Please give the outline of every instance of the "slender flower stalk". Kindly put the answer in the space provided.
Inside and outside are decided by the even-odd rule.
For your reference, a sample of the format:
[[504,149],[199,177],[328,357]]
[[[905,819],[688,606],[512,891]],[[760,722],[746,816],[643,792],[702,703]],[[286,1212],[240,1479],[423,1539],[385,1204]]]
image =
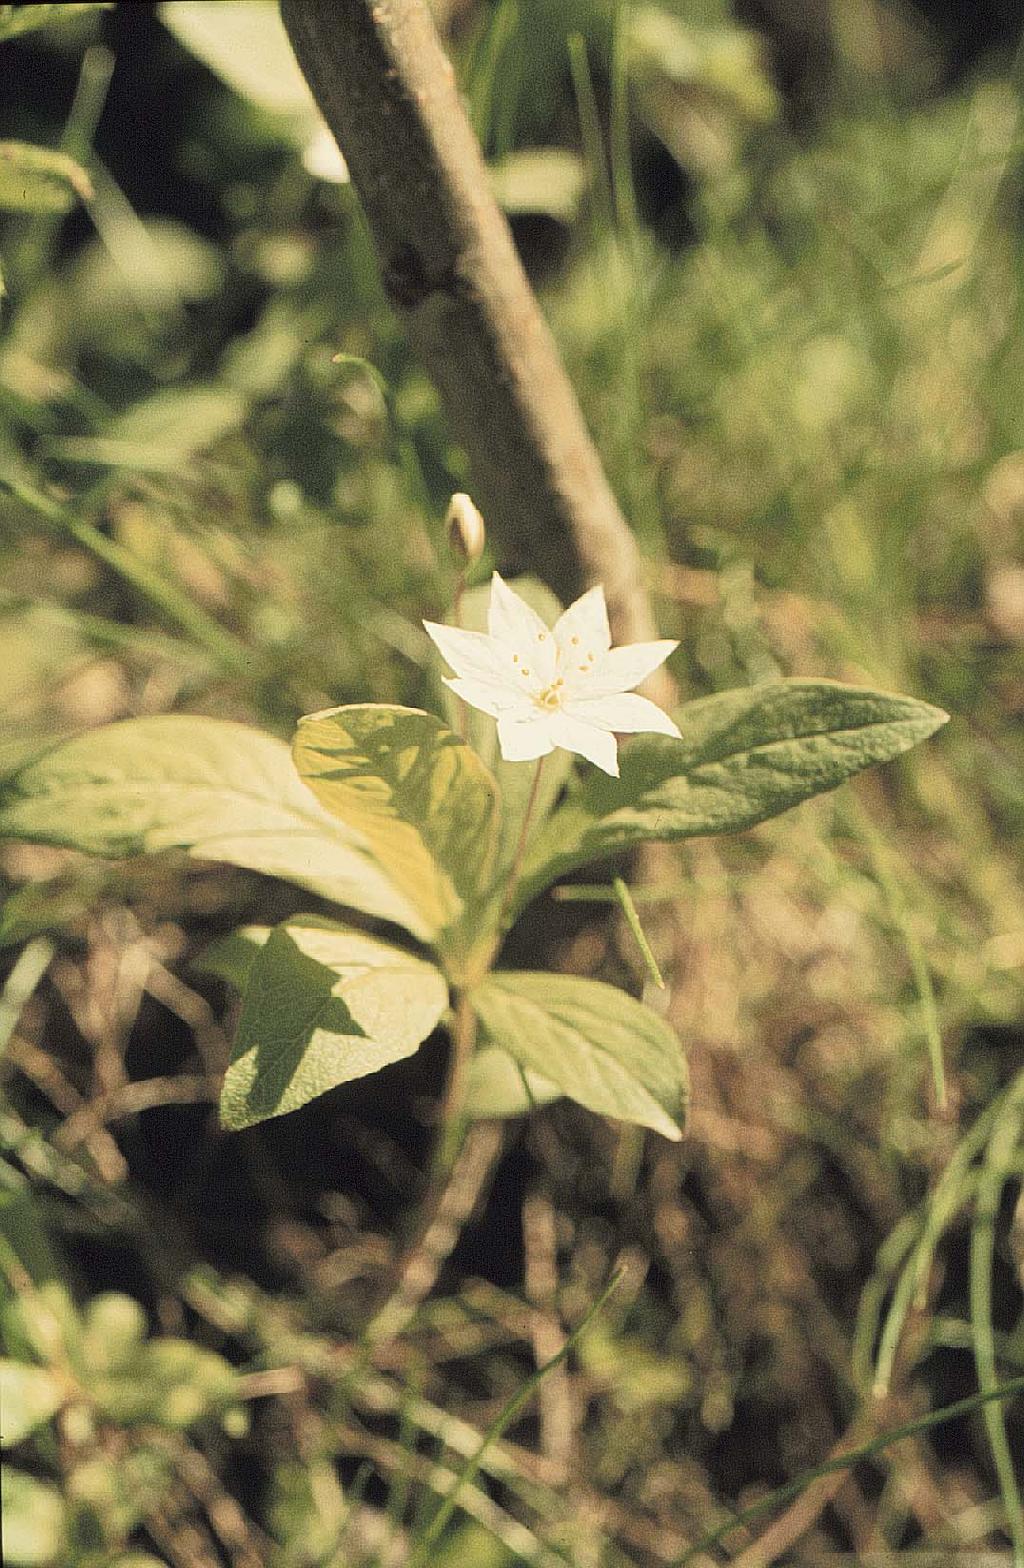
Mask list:
[[[462,603],[467,584],[468,569],[482,556],[486,540],[483,517],[469,496],[460,492],[452,496],[446,517],[446,529],[449,548],[458,565],[458,569],[453,596],[451,614],[454,629],[461,630]],[[459,696],[458,727],[461,738],[465,740],[468,734],[468,712],[465,700]]]
[[524,812],[522,824],[510,868],[497,923],[499,931],[503,929],[506,917],[511,906],[521,872],[529,837],[529,831],[538,797],[544,762],[543,756],[537,760],[530,792]]
[[447,1080],[440,1110],[440,1130],[435,1144],[434,1161],[434,1181],[445,1180],[456,1158],[462,1137],[469,1068],[476,1040],[476,1017],[469,1000],[468,992],[462,989],[456,1000],[450,1036],[450,1055]]

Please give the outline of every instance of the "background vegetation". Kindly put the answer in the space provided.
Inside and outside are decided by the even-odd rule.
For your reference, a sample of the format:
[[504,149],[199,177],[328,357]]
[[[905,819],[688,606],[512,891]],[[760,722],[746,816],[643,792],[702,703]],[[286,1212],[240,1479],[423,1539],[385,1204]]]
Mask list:
[[[827,675],[907,691],[949,709],[954,722],[902,762],[748,834],[671,852],[641,907],[693,1073],[693,1127],[681,1147],[602,1122],[564,1101],[472,1143],[398,1335],[363,1341],[426,1167],[443,1044],[280,1120],[227,1136],[214,1117],[234,993],[201,965],[204,948],[242,922],[280,918],[309,899],[245,873],[167,860],[112,864],[16,844],[2,850],[0,1233],[5,1354],[22,1368],[8,1388],[4,1542],[10,1562],[105,1567],[380,1564],[631,1563],[821,1561],[823,1552],[1011,1545],[1024,1563],[1021,1401],[979,1405],[895,1443],[886,1434],[1024,1372],[1022,1142],[1024,730],[1024,374],[1020,76],[1012,7],[726,4],[721,0],[450,0],[437,8],[499,190],[615,486],[642,543],[662,632],[683,641],[672,668],[690,696],[779,673]],[[125,716],[176,711],[238,718],[288,736],[300,712],[362,699],[433,705],[420,617],[443,615],[453,583],[440,520],[464,473],[426,381],[389,316],[352,189],[309,172],[309,117],[202,64],[157,6],[86,7],[3,44],[3,137],[60,150],[89,178],[0,161],[5,292],[0,333],[0,764],[6,771],[46,741]],[[610,906],[546,898],[519,939],[520,954],[641,989],[644,970]],[[876,1452],[708,1544],[705,1536],[839,1450],[881,1439]],[[579,1323],[615,1270],[620,1284],[476,1465],[479,1439]],[[458,1472],[465,1479],[450,1520],[435,1513]]]

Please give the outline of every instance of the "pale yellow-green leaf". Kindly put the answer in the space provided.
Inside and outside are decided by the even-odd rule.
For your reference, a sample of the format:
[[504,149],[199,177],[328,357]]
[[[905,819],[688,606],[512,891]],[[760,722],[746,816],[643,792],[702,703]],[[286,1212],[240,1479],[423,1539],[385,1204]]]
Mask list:
[[35,840],[114,857],[181,848],[198,858],[224,861],[288,880],[343,904],[401,924],[422,939],[432,931],[421,912],[382,871],[365,836],[326,811],[297,776],[287,744],[240,724],[203,717],[167,715],[126,721],[82,735],[33,760],[0,786],[0,836]]
[[569,225],[576,217],[587,181],[585,166],[578,155],[564,148],[540,147],[516,150],[488,168],[492,189],[504,211],[511,214],[544,214]]
[[465,1104],[466,1115],[472,1119],[503,1119],[524,1114],[559,1097],[563,1091],[555,1084],[540,1074],[521,1066],[507,1051],[492,1045],[484,1045],[476,1050],[470,1063]]
[[348,179],[347,168],[321,116],[289,42],[277,5],[267,0],[234,0],[229,4],[211,4],[209,0],[168,0],[157,9],[161,20],[186,48],[196,55],[234,91],[279,119],[283,131],[304,150],[304,162],[310,173],[337,183]]
[[292,751],[300,775],[322,805],[350,831],[360,836],[401,895],[418,912],[422,926],[433,936],[456,921],[467,903],[485,890],[493,863],[497,822],[497,789],[492,775],[474,752],[433,715],[412,708],[364,703],[333,709],[301,719]]
[[64,1395],[60,1379],[47,1368],[29,1365],[14,1360],[0,1360],[0,1448],[16,1444],[51,1418],[63,1401]]
[[96,11],[112,9],[115,0],[79,0],[79,3],[29,3],[0,5],[0,43],[4,42],[40,28],[56,25]]
[[7,1467],[3,1478],[3,1543],[4,1561],[8,1568],[63,1568],[67,1521],[65,1505],[56,1486],[18,1469]]
[[192,967],[199,972],[213,975],[240,992],[244,990],[257,954],[272,934],[273,926],[251,925],[237,928],[205,947],[193,962]]
[[482,1023],[489,1043],[504,1050],[527,1070],[542,1075],[566,1095],[598,1113],[650,1127],[669,1138],[678,1139],[684,1126],[689,1085],[681,1045],[671,1028],[650,1009],[613,986],[598,981],[554,973],[508,971],[489,974],[471,993],[471,1002]]
[[221,1122],[233,1131],[295,1109],[337,1085],[370,1074],[413,1053],[439,1021],[449,998],[444,978],[434,966],[395,947],[314,917],[297,917],[277,927],[257,953],[250,972],[231,1063],[226,1074],[221,1103]]
[[109,1371],[128,1366],[145,1338],[147,1327],[146,1314],[136,1300],[120,1293],[105,1292],[90,1299],[83,1316],[83,1328],[79,1356],[82,1366],[94,1372]]

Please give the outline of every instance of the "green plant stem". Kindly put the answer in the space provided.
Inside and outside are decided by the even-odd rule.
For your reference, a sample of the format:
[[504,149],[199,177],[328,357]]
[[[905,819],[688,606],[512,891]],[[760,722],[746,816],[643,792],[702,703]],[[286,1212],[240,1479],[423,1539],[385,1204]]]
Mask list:
[[[466,571],[463,567],[459,572],[457,577],[452,601],[451,616],[452,625],[457,628],[461,628],[462,624],[461,620],[463,599],[466,587]],[[469,720],[467,703],[462,698],[458,696],[458,732],[462,741],[467,741]]]
[[446,1086],[440,1109],[440,1129],[435,1149],[432,1188],[444,1183],[450,1173],[462,1141],[466,1092],[469,1069],[476,1037],[476,1015],[471,1007],[468,990],[461,990],[457,996],[451,1031],[451,1049]]
[[508,914],[512,904],[521,873],[528,841],[529,830],[538,796],[544,761],[543,756],[538,759],[515,850],[509,871],[508,878],[497,921],[499,936],[503,932]]

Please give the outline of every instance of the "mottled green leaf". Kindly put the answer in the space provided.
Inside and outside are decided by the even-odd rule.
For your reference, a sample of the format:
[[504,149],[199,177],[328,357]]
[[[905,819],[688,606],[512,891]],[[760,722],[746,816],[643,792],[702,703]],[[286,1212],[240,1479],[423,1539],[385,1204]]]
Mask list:
[[179,847],[198,858],[224,861],[285,879],[339,902],[403,925],[417,936],[426,937],[430,930],[419,910],[376,865],[368,840],[323,809],[297,776],[286,743],[242,725],[203,717],[168,715],[126,721],[85,734],[30,762],[0,787],[0,837],[31,839],[115,857]]
[[493,863],[497,822],[497,791],[494,779],[475,753],[434,716],[420,710],[388,705],[364,704],[336,708],[302,719],[295,738],[294,755],[299,774],[325,808],[369,845],[375,858],[408,903],[417,910],[423,927],[433,936],[456,921],[466,904],[485,889]]
[[471,1000],[492,1045],[500,1047],[531,1073],[539,1074],[562,1092],[595,1112],[655,1129],[668,1138],[679,1139],[685,1119],[689,1085],[681,1045],[671,1028],[653,1011],[613,986],[573,976],[533,972],[494,972],[472,991]]
[[298,917],[276,928],[253,962],[221,1103],[221,1122],[232,1131],[295,1109],[337,1085],[371,1073],[414,1052],[438,1022],[447,1004],[447,985],[435,966],[364,934],[309,917]]
[[519,908],[546,885],[569,870],[619,853],[645,840],[670,841],[746,829],[838,784],[867,767],[890,760],[933,733],[948,718],[940,710],[913,699],[828,681],[782,680],[720,694],[688,704],[676,715],[682,738],[642,734],[621,747],[618,780],[592,769],[574,795],[550,818],[529,851],[517,900]]

